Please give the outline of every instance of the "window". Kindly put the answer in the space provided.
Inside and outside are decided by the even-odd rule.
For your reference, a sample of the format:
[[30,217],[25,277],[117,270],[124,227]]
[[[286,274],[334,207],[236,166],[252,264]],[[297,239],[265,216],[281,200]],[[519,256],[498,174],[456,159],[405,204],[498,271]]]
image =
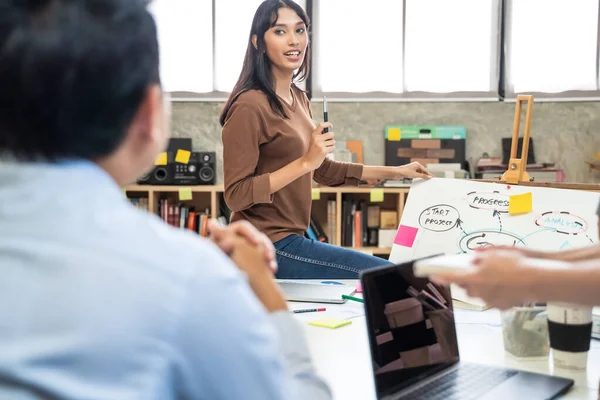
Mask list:
[[598,51],[598,26],[599,0],[562,1],[532,0],[509,0],[506,14],[507,30],[507,97],[513,97],[520,93],[538,93],[542,96],[567,97],[597,95],[598,85],[597,81],[598,77],[597,57]]
[[158,37],[161,54],[161,79],[165,90],[169,92],[186,92],[205,93],[213,91],[212,12],[212,0],[154,0],[150,5],[149,9],[155,18],[158,31]]
[[241,71],[246,50],[253,17],[256,10],[263,0],[247,0],[236,2],[235,7],[235,12],[233,12],[232,3],[228,1],[218,0],[215,3],[215,90],[223,92],[230,92],[235,84]]
[[371,0],[367,2],[363,0],[313,0],[314,7],[313,24],[314,73],[313,86],[313,94],[332,92],[352,92],[356,93],[377,92],[401,93],[403,89],[402,72],[403,65],[402,52],[402,38],[403,2],[399,0]]
[[316,49],[314,67],[313,91],[314,95],[327,94],[343,97],[387,98],[446,97],[449,92],[455,97],[483,97],[498,98],[499,71],[499,52],[500,0],[370,0],[314,0],[315,7],[313,44]]
[[484,93],[488,96],[497,96],[499,79],[498,51],[499,47],[499,6],[498,0],[406,0],[405,55],[405,88],[409,93],[414,91],[441,93],[464,92]]

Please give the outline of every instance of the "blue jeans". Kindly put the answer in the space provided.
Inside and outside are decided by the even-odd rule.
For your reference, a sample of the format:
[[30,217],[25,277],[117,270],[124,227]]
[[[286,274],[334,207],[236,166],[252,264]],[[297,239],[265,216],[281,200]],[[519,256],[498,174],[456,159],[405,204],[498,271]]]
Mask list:
[[297,235],[292,234],[274,243],[278,268],[277,279],[357,279],[360,271],[379,266],[392,264],[387,260],[349,249],[320,242]]

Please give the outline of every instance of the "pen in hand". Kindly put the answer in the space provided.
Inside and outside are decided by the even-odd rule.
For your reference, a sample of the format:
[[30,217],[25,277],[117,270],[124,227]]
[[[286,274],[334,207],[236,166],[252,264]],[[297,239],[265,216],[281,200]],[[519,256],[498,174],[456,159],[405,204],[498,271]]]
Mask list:
[[[327,103],[327,99],[324,95],[324,104],[323,108],[324,118],[324,122],[328,122],[328,114]],[[327,128],[324,128],[323,133],[325,133],[329,132],[329,128],[325,127]]]

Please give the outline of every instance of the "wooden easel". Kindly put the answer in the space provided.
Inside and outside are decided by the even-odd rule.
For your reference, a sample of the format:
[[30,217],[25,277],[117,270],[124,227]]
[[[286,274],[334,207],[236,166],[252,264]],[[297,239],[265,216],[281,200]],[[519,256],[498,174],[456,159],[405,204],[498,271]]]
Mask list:
[[[506,183],[511,184],[519,184],[522,182],[530,182],[532,180],[526,170],[530,137],[531,123],[533,103],[533,95],[517,95],[516,109],[513,126],[513,131],[510,157],[507,171],[499,178]],[[518,141],[519,137],[522,112],[522,102],[527,102],[523,142],[523,148],[521,154],[521,158],[517,158]]]
[[[482,182],[486,182],[515,185],[568,189],[591,191],[600,191],[600,184],[545,182],[533,182],[526,170],[529,146],[531,126],[533,99],[533,95],[518,95],[517,97],[515,114],[513,126],[513,133],[508,168],[499,180],[476,180]],[[521,158],[517,158],[518,143],[522,111],[522,102],[527,102],[523,142],[523,148],[521,154]]]

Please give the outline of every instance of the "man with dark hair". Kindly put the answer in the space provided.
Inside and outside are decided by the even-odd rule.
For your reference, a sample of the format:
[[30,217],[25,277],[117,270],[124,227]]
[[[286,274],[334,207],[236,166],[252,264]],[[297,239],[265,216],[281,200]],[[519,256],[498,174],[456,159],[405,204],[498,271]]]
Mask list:
[[273,249],[267,238],[243,223],[227,228],[211,227],[213,243],[190,232],[173,228],[151,213],[139,211],[127,201],[120,189],[151,169],[158,154],[165,149],[168,138],[168,105],[159,83],[159,55],[155,24],[143,0],[5,0],[0,2],[0,160],[0,344],[0,398],[21,399],[289,399],[330,399],[329,389],[314,371],[303,336],[272,276]]

